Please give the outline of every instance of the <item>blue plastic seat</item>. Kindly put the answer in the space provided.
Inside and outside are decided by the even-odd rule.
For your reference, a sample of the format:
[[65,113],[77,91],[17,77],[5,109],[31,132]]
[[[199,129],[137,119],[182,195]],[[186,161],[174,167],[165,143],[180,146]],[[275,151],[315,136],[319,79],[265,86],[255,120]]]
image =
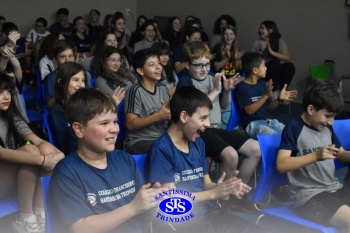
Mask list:
[[[261,174],[258,182],[257,187],[253,195],[252,201],[255,203],[259,202],[263,197],[276,187],[283,185],[288,184],[288,181],[286,173],[279,173],[276,168],[276,160],[279,147],[281,140],[281,132],[276,134],[266,135],[259,135],[257,136],[261,151],[261,160],[262,164],[261,169]],[[324,232],[333,233],[340,232],[334,227],[327,227],[313,222],[300,217],[294,213],[291,206],[283,206],[276,208],[267,208],[262,210],[263,214],[271,215],[284,220],[309,228],[317,230]]]
[[50,176],[45,176],[41,177],[41,182],[43,195],[45,210],[45,232],[48,233],[57,233],[66,232],[66,231],[60,223],[59,220],[58,216],[56,214],[55,209],[50,201],[49,194],[49,189],[51,178]]
[[118,114],[117,112],[118,120],[118,124],[120,129],[119,134],[118,133],[116,144],[121,143],[123,144],[125,136],[125,124],[124,107],[124,100],[123,100],[119,103],[118,108]]
[[[350,150],[350,119],[345,119],[343,120],[334,120],[333,129],[338,138],[341,143],[343,148],[346,150]],[[337,169],[338,169],[345,167],[350,165],[339,162],[338,160],[335,160],[336,168]]]
[[146,178],[146,162],[147,154],[136,154],[132,155],[136,162],[137,166],[139,169],[145,180]]
[[237,106],[235,95],[235,89],[231,90],[231,114],[227,124],[226,130],[230,131],[234,129],[238,126],[240,125],[240,117],[238,105]]

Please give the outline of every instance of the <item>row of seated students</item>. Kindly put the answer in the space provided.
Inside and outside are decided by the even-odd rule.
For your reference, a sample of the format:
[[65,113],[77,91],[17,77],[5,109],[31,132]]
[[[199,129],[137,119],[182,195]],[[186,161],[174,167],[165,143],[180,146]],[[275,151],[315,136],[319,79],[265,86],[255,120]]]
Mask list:
[[[272,80],[263,85],[260,79],[266,77],[266,70],[265,61],[259,53],[248,53],[242,57],[242,67],[248,77],[236,86],[240,74],[236,74],[231,78],[227,78],[221,73],[216,73],[214,77],[208,76],[211,56],[209,48],[202,42],[193,41],[185,45],[183,55],[188,74],[180,78],[176,86],[179,88],[183,86],[193,86],[208,95],[213,105],[209,120],[210,128],[196,130],[197,137],[200,135],[204,142],[206,155],[216,160],[221,160],[220,171],[226,172],[222,179],[228,183],[237,176],[238,151],[244,157],[238,176],[244,183],[248,182],[260,158],[260,152],[256,141],[234,131],[230,132],[218,129],[220,117],[220,106],[225,109],[231,101],[229,91],[236,87],[237,91],[241,89],[242,96],[237,94],[237,98],[247,98],[239,102],[243,113],[247,114],[250,123],[256,120],[266,120],[266,113],[267,105],[272,98],[271,104],[276,104],[280,101],[289,101],[296,95],[296,91],[287,91],[285,84],[280,91],[273,94],[273,85]],[[113,77],[122,65],[124,55],[120,54],[114,47],[106,47],[102,51],[111,51],[98,54],[93,64],[100,64],[95,66],[97,76],[96,80],[109,72],[112,78],[101,83],[113,90],[109,94],[114,99],[114,103],[119,104],[125,97],[126,130],[127,128],[126,150],[132,153],[147,153],[153,144],[160,136],[167,126],[165,122],[171,120],[171,113],[169,106],[170,89],[158,82],[162,78],[163,69],[160,55],[169,55],[170,51],[164,54],[148,49],[137,51],[133,57],[132,66],[140,79],[129,77],[123,73],[119,73],[120,77]],[[55,82],[54,100],[59,95],[53,106],[59,105],[63,118],[67,103],[77,90],[88,86],[88,77],[84,67],[74,62],[75,47],[61,51],[72,50],[63,56],[66,60],[58,67]],[[60,134],[61,138],[76,140],[75,149],[79,138],[77,132],[73,132],[72,126],[65,120],[64,124],[70,133],[69,137],[64,137]],[[245,197],[240,201],[231,197],[230,205],[246,207],[249,200]],[[42,219],[42,208],[33,212],[39,213],[36,217],[25,215],[20,216],[16,223],[18,225],[22,224],[20,220],[28,217]],[[333,147],[324,149],[342,154],[344,151]],[[248,99],[253,99],[257,96],[262,97],[255,101],[249,102]],[[315,154],[322,159],[326,158],[323,153]],[[250,126],[256,130],[260,128],[259,121],[257,126]],[[247,90],[253,85],[257,88],[253,91]],[[249,116],[254,115],[259,118],[251,120]],[[330,217],[338,217],[337,213],[333,212]],[[170,179],[160,183],[172,183]],[[334,224],[343,219],[330,221]],[[124,84],[127,90],[120,88]],[[262,110],[260,115],[254,112]],[[113,141],[113,137],[104,140]],[[120,82],[117,84],[112,82],[116,80]],[[264,131],[267,127],[262,123]],[[268,126],[271,126],[271,121],[268,121]],[[35,145],[41,144],[36,140]],[[343,206],[339,204],[336,209]],[[60,58],[57,53],[55,58]],[[254,96],[249,96],[249,91]],[[130,72],[127,68],[124,72]],[[51,111],[49,115],[55,115]],[[187,123],[186,117],[183,123]],[[45,157],[41,165],[45,163]],[[343,207],[341,211],[347,211]],[[73,61],[68,60],[70,56]]]
[[[65,38],[73,41],[77,48],[78,58],[86,60],[83,62],[84,67],[88,68],[98,46],[97,42],[101,32],[105,30],[110,30],[116,35],[117,43],[115,46],[119,48],[130,63],[133,54],[140,49],[149,48],[156,42],[165,42],[169,45],[170,49],[171,60],[179,77],[187,71],[184,67],[182,55],[182,46],[185,41],[201,40],[209,45],[208,35],[202,29],[201,22],[197,17],[191,16],[186,17],[184,26],[181,25],[181,20],[177,17],[173,17],[169,18],[168,25],[165,32],[159,32],[157,21],[151,20],[147,20],[147,16],[139,16],[136,25],[136,30],[132,34],[129,29],[125,27],[125,18],[121,12],[117,12],[113,15],[109,14],[105,17],[103,26],[99,24],[100,12],[93,8],[89,13],[91,21],[87,26],[84,18],[80,16],[75,17],[72,24],[68,21],[69,17],[69,11],[65,8],[61,8],[56,12],[57,22],[51,25],[47,31],[47,21],[41,17],[36,20],[35,27],[28,32],[25,42],[25,46],[19,46],[27,51],[21,51],[23,56],[32,53],[35,64],[38,65],[41,58],[46,55],[45,51],[40,52],[39,48],[41,47],[42,39],[50,33],[58,33]],[[260,38],[255,41],[251,50],[255,52],[259,52],[264,55],[268,69],[268,79],[273,79],[274,84],[274,90],[281,90],[285,84],[289,84],[294,76],[295,70],[294,66],[290,61],[290,55],[286,42],[282,39],[276,23],[272,21],[263,21],[260,25],[258,33]],[[224,72],[227,76],[231,77],[237,72],[241,71],[240,59],[244,51],[239,48],[236,39],[236,22],[230,15],[222,15],[215,20],[214,29],[214,36],[212,37],[210,46],[212,53],[211,59],[213,72]],[[43,77],[47,76],[47,63],[49,63],[52,72],[58,66],[49,54],[50,62],[45,57],[46,62],[40,65]],[[175,62],[171,59],[173,54]],[[198,29],[195,32],[193,28]],[[1,33],[6,36],[7,33]],[[27,63],[28,68],[30,64]]]

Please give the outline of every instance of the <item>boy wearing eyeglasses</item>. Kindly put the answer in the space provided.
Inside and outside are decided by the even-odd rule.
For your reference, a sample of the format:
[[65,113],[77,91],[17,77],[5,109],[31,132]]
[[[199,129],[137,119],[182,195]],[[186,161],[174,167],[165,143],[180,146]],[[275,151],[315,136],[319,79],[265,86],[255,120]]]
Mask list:
[[127,90],[124,100],[124,109],[126,124],[126,137],[125,142],[126,150],[131,154],[143,154],[147,153],[153,142],[165,131],[167,121],[170,121],[169,96],[168,90],[165,85],[158,82],[161,78],[162,72],[162,66],[159,60],[158,51],[151,49],[142,49],[134,54],[132,62],[132,66],[139,76],[140,78],[139,82],[135,83]]
[[[221,112],[220,108],[225,109],[230,105],[231,97],[230,91],[234,88],[236,79],[240,77],[238,73],[228,80],[223,73],[218,73],[213,77],[208,74],[210,67],[210,50],[204,42],[198,41],[192,41],[184,45],[184,59],[189,74],[180,78],[178,83],[177,88],[184,86],[193,86],[209,96],[212,102],[213,108],[210,113],[210,127],[199,134],[205,143],[206,156],[210,157],[216,161],[221,161],[219,164],[220,174],[224,171],[226,174],[225,180],[231,178],[234,174],[237,168],[238,162],[238,153],[244,157],[239,169],[239,177],[244,183],[248,183],[261,157],[259,145],[257,141],[249,138],[237,131],[228,131],[219,128],[221,121]],[[226,203],[231,205],[233,208],[247,212],[251,212],[255,211],[253,204],[246,198],[239,200],[233,197],[231,201]]]

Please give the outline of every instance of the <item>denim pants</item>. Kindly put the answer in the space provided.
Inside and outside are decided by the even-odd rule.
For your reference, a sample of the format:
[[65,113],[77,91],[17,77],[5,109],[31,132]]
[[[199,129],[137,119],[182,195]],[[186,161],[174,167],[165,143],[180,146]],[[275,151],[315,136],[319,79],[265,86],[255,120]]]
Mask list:
[[284,124],[275,119],[269,119],[265,120],[259,120],[253,121],[247,126],[245,130],[248,135],[252,137],[256,138],[257,135],[263,135],[279,133],[283,131],[283,129],[285,126]]

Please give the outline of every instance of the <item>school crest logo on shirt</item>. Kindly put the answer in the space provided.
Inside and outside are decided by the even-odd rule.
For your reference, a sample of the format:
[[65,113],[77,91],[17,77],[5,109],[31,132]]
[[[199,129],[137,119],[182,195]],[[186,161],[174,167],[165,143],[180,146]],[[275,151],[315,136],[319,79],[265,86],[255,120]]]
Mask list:
[[87,193],[86,196],[87,203],[88,201],[92,207],[93,206],[97,204],[96,197],[97,196],[93,193]]
[[179,173],[175,173],[174,175],[174,179],[175,183],[177,183],[181,181],[181,177]]

